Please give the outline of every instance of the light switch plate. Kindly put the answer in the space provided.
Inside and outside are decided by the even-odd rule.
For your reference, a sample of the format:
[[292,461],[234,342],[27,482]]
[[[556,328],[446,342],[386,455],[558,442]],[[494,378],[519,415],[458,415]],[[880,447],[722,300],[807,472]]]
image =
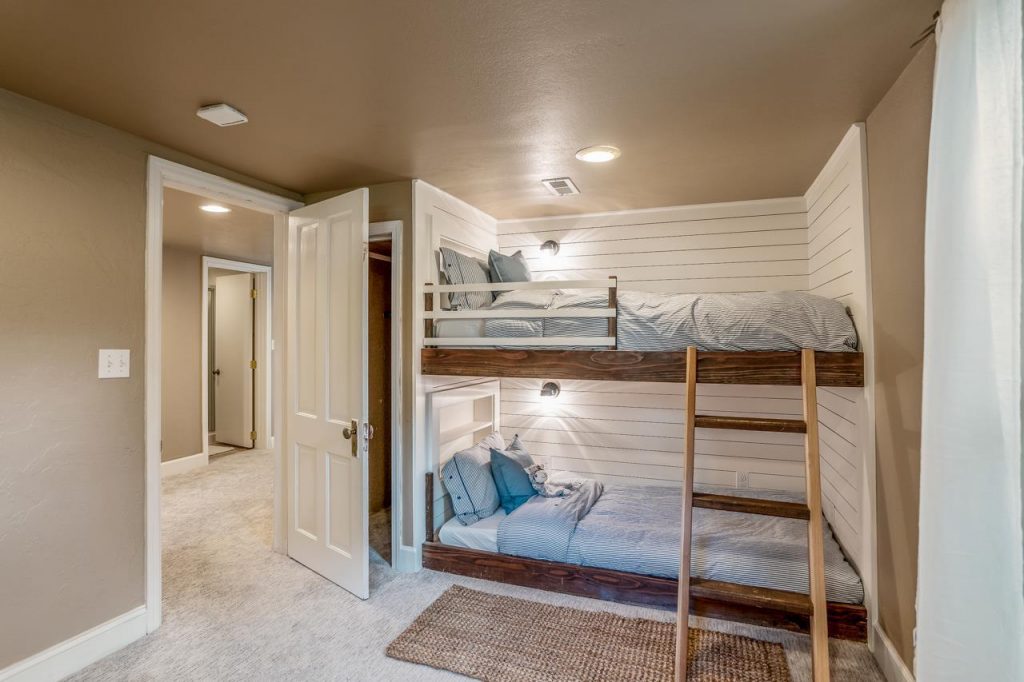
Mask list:
[[126,378],[130,376],[130,350],[126,349],[99,349],[98,372],[98,378]]

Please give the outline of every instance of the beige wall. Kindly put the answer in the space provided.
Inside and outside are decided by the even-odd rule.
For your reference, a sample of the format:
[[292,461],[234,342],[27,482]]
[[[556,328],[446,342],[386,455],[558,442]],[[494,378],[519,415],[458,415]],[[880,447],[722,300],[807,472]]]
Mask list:
[[867,119],[872,284],[874,315],[876,402],[876,442],[878,609],[881,626],[908,666],[912,666],[917,564],[922,362],[923,358],[924,226],[934,42],[925,45]]
[[[0,314],[0,550],[0,669],[128,611],[144,603],[144,415],[143,408],[145,196],[147,155],[151,153],[245,182],[241,176],[0,89]],[[98,348],[131,348],[131,378],[97,380]],[[249,184],[273,191],[272,187],[249,180]]]
[[162,460],[166,461],[203,452],[201,417],[201,377],[202,253],[177,248],[163,247],[163,269],[162,422]]

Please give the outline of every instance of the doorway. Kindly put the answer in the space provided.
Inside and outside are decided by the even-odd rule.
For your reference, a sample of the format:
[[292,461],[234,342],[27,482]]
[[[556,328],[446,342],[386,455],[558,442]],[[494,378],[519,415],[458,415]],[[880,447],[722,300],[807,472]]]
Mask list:
[[272,334],[272,266],[203,256],[204,324],[202,346],[204,354],[203,385],[203,413],[205,420],[203,428],[209,457],[229,454],[239,449],[270,448],[274,443],[271,415],[272,385],[270,381]]
[[391,340],[392,310],[392,243],[390,239],[371,239],[368,248],[368,333],[369,417],[374,429],[374,436],[369,442],[369,545],[385,563],[392,564],[392,496],[391,492],[392,470],[391,428],[392,400],[391,372],[392,356]]

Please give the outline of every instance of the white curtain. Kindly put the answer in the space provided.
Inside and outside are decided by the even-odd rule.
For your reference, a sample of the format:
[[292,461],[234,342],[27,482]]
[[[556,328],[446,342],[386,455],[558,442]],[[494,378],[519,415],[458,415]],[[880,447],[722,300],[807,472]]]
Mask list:
[[1021,0],[946,0],[939,25],[930,149],[926,228],[924,376],[916,677],[921,682],[937,680],[1024,681],[1024,571],[1022,567],[1022,418],[1021,369],[1022,270],[1021,213],[1022,173]]

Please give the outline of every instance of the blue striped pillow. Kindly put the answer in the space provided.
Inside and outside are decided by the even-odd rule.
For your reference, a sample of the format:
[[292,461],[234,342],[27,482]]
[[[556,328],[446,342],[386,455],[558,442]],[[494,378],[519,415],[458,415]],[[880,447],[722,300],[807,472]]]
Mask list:
[[450,496],[457,519],[464,525],[470,525],[492,515],[498,508],[500,500],[491,470],[490,455],[491,448],[504,448],[504,442],[499,433],[495,432],[469,449],[457,452],[442,468],[441,473],[443,483]]
[[[442,246],[440,250],[446,276],[450,284],[490,284],[488,272],[481,262],[471,257]],[[483,292],[457,293],[450,294],[450,302],[453,310],[466,309],[479,309],[490,305],[493,301],[493,292]]]

